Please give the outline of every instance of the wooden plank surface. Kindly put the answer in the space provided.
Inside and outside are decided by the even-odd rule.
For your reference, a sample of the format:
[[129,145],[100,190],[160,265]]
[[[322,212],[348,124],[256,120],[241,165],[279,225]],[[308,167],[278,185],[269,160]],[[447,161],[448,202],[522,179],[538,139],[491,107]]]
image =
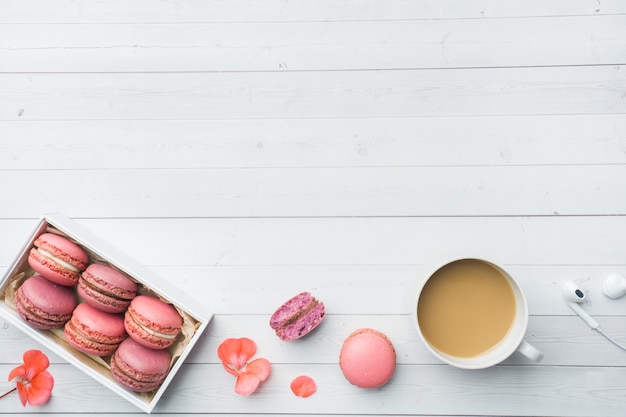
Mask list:
[[18,121],[0,121],[0,128],[6,135],[0,143],[0,166],[11,170],[34,169],[156,169],[185,168],[408,167],[535,165],[554,165],[623,164],[626,160],[625,146],[622,140],[626,133],[626,118],[623,114],[595,115],[552,115],[484,117],[454,117],[374,118],[304,119],[156,120]]
[[[626,190],[622,187],[626,169],[624,165],[582,166],[484,167],[318,168],[250,168],[222,170],[210,169],[145,169],[138,172],[132,169],[99,171],[89,170],[50,170],[43,176],[40,170],[24,170],[0,172],[0,182],[5,183],[12,196],[3,209],[8,217],[37,217],[42,211],[49,212],[63,208],[68,215],[76,217],[88,211],[92,217],[138,217],[144,215],[155,217],[208,217],[394,216],[543,215],[620,215],[626,207]],[[126,204],[116,207],[97,203],[112,198],[123,200]],[[34,197],[31,188],[14,187],[10,184],[36,184],[40,191]],[[207,184],[198,191],[197,183]],[[70,198],[73,205],[65,205]],[[464,204],[456,204],[459,198]]]
[[458,2],[443,2],[432,0],[417,2],[408,2],[401,0],[390,0],[383,2],[376,0],[346,1],[338,3],[332,0],[310,0],[295,2],[286,2],[278,0],[182,0],[155,3],[148,0],[141,0],[130,3],[120,0],[101,2],[74,2],[70,0],[57,1],[54,5],[44,0],[3,0],[4,12],[0,17],[2,23],[134,23],[149,22],[153,23],[172,22],[191,23],[195,22],[322,21],[396,20],[415,19],[427,20],[457,18],[528,17],[624,14],[626,7],[621,0],[590,1],[582,0],[531,0],[523,2],[512,0],[477,0]]
[[619,32],[626,24],[626,15],[606,15],[590,18],[585,16],[540,18],[533,23],[533,30],[529,32],[527,18],[474,19],[331,22],[275,22],[188,24],[72,24],[47,24],[42,32],[32,30],[31,25],[0,25],[0,72],[133,72],[266,71],[341,70],[492,67],[516,67],[570,65],[609,65],[626,61],[626,53]]
[[[237,72],[197,73],[103,73],[55,74],[6,73],[0,77],[0,120],[85,120],[240,119],[384,117],[463,116],[557,115],[623,113],[626,108],[626,98],[623,93],[624,72],[619,65],[605,66],[420,70],[289,72],[255,72],[245,75]],[[310,83],[313,76],[317,83]]]
[[[589,328],[562,300],[561,285],[567,280],[576,280],[589,294],[583,306],[613,338],[626,346],[626,299],[611,300],[602,294],[602,282],[609,273],[626,273],[626,3],[620,0],[442,1],[362,0],[268,0],[84,1],[0,0],[0,274],[6,271],[43,213],[61,211],[186,293],[203,301],[216,315],[153,413],[169,417],[308,416],[623,416],[626,409],[626,353]],[[416,291],[429,272],[443,261],[461,256],[482,256],[500,264],[518,280],[527,297],[530,315],[526,339],[546,354],[542,363],[531,363],[518,352],[494,368],[478,371],[461,370],[440,363],[420,341],[413,318]],[[107,416],[143,414],[0,317],[0,376],[19,364],[24,350],[37,347],[49,355],[55,383],[52,400],[42,407],[22,407],[15,394],[0,400],[0,415]],[[361,326],[383,330],[395,345],[398,365],[392,381],[378,390],[361,390],[347,383],[337,361],[344,337]],[[245,398],[234,394],[234,377],[224,371],[215,350],[224,338],[245,336],[257,341],[258,356],[270,359],[273,373],[255,394]],[[308,290],[326,303],[327,317],[316,331],[298,342],[282,343],[268,325],[269,316],[286,298]],[[296,398],[288,383],[300,373],[315,377],[319,391],[309,399]]]

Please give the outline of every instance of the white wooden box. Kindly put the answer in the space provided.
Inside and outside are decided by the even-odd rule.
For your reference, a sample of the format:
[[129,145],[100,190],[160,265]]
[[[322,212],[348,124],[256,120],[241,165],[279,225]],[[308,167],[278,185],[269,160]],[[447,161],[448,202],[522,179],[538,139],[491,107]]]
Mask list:
[[[150,413],[157,403],[195,344],[199,339],[213,317],[213,313],[199,302],[190,298],[148,269],[137,263],[74,221],[62,214],[54,213],[43,217],[0,281],[0,315],[8,321],[54,352],[145,412]],[[82,247],[88,254],[91,262],[107,263],[123,271],[139,284],[139,292],[157,296],[174,305],[184,318],[183,330],[170,350],[173,356],[172,364],[168,375],[158,390],[146,394],[136,393],[117,383],[110,374],[109,358],[101,358],[79,352],[67,343],[63,335],[63,329],[41,330],[29,326],[17,313],[13,305],[12,295],[22,281],[35,273],[27,262],[29,252],[37,236],[46,232],[51,232],[64,235]]]

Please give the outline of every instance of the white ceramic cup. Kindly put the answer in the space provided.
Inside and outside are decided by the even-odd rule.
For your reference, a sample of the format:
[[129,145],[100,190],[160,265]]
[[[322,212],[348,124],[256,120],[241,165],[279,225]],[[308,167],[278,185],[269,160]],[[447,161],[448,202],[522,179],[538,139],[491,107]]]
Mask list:
[[[422,340],[430,352],[445,363],[459,368],[470,369],[480,369],[489,367],[497,364],[508,358],[513,352],[518,351],[537,363],[543,358],[543,354],[533,346],[524,340],[527,328],[529,315],[526,299],[517,281],[503,269],[497,265],[482,259],[474,258],[458,258],[445,263],[437,267],[429,274],[420,287],[415,302],[413,312],[413,319]],[[427,282],[438,270],[451,263],[463,260],[469,260],[473,262],[481,262],[496,268],[507,280],[513,291],[516,304],[515,316],[507,334],[494,346],[482,353],[472,357],[457,357],[442,352],[431,345],[421,331],[417,314],[419,300],[423,289]]]

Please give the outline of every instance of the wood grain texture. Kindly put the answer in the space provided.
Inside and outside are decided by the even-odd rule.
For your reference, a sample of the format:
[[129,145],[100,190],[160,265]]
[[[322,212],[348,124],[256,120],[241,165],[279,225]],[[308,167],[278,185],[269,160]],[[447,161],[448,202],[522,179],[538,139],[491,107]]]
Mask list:
[[467,117],[367,118],[313,119],[295,119],[177,120],[163,120],[19,121],[0,121],[0,129],[5,135],[0,143],[0,165],[4,170],[41,169],[152,169],[344,167],[367,167],[528,166],[625,164],[626,160],[626,116],[622,114],[598,115]]
[[[310,413],[349,415],[354,414],[355,402],[379,415],[410,414],[427,414],[479,415],[495,411],[499,414],[506,414],[509,409],[523,407],[527,411],[545,414],[583,416],[591,415],[600,408],[608,415],[618,415],[623,410],[618,399],[624,393],[623,380],[626,371],[622,368],[584,367],[561,367],[549,368],[522,366],[500,366],[476,373],[469,373],[441,365],[399,366],[393,378],[394,389],[384,388],[373,391],[366,391],[352,386],[344,380],[337,365],[311,365],[300,367],[275,365],[270,379],[254,397],[242,399],[232,392],[233,377],[223,371],[222,365],[186,365],[164,398],[159,412],[164,413],[250,414],[269,407],[290,414],[298,413],[303,408],[302,399],[293,396],[288,387],[290,381],[301,372],[314,376],[321,389],[307,401],[306,408]],[[83,414],[95,409],[108,413],[127,413],[135,411],[131,406],[116,400],[114,394],[101,390],[94,391],[88,400],[90,383],[86,376],[66,365],[57,365],[54,370],[61,381],[57,385],[58,392],[46,407],[50,411],[62,412],[69,407]],[[7,413],[18,413],[24,409],[16,401],[7,403]],[[612,395],[593,389],[599,383],[606,387]]]
[[[188,295],[202,300],[216,315],[153,412],[166,417],[343,416],[541,416],[622,417],[626,408],[626,353],[589,328],[562,300],[561,284],[574,279],[588,294],[583,306],[610,336],[626,346],[626,299],[611,300],[602,294],[602,282],[609,273],[626,273],[626,3],[620,0],[470,0],[466,1],[342,0],[242,0],[86,1],[0,0],[0,274],[6,272],[43,212],[63,212]],[[525,338],[545,354],[543,362],[532,363],[518,352],[491,369],[468,372],[442,364],[423,346],[414,323],[415,295],[422,282],[443,261],[464,256],[484,257],[501,265],[518,280],[526,296],[530,315]],[[143,415],[140,411],[19,330],[0,317],[0,376],[17,366],[25,349],[39,348],[49,355],[56,384],[51,401],[41,407],[22,407],[15,394],[1,400],[0,415],[100,416]],[[360,326],[384,330],[396,348],[398,367],[391,382],[377,390],[361,390],[346,382],[337,363],[343,338]],[[260,356],[272,361],[272,374],[259,391],[246,398],[234,394],[234,377],[224,370],[215,350],[226,337],[253,337]],[[282,343],[268,325],[270,315],[285,301],[300,291],[309,291],[326,304],[326,318],[320,327],[298,342]],[[318,392],[305,400],[289,391],[290,380],[305,373],[318,383]]]
[[[329,72],[256,72],[245,75],[238,73],[162,73],[0,74],[0,120],[74,120],[195,119],[323,118],[368,117],[477,116],[548,115],[623,113],[626,107],[624,91],[624,73],[619,65],[606,66],[468,69]],[[317,83],[309,82],[313,76]]]
[[606,15],[591,19],[587,17],[548,17],[535,20],[531,32],[526,18],[343,22],[300,22],[183,24],[148,24],[140,25],[118,24],[97,25],[89,24],[48,24],[39,31],[33,31],[31,25],[0,25],[0,72],[125,72],[272,71],[306,71],[441,68],[509,67],[576,65],[608,65],[626,62],[626,41],[619,31],[626,26],[626,15]]
[[[341,168],[259,168],[216,170],[95,170],[53,170],[45,172],[25,170],[0,172],[0,182],[5,183],[12,197],[5,205],[6,215],[12,217],[36,217],[42,212],[62,211],[71,216],[122,217],[138,217],[142,215],[153,217],[247,217],[430,216],[510,215],[515,216],[548,215],[621,215],[626,207],[626,193],[622,180],[626,175],[626,165],[585,166],[486,167],[364,168],[349,169]],[[8,184],[37,183],[41,191],[34,197],[31,189]],[[123,200],[124,206],[117,206],[113,202]],[[464,204],[455,204],[455,199],[462,199]]]
[[[472,254],[489,256],[504,264],[603,265],[614,267],[624,264],[623,248],[626,243],[626,215],[614,216],[524,216],[406,217],[254,218],[177,218],[75,219],[80,223],[141,263],[150,265],[410,265],[439,262],[443,259]],[[0,245],[0,259],[8,264],[36,224],[36,220],[7,219],[0,222],[1,236],[12,236],[11,240]]]
[[129,23],[150,22],[154,23],[171,22],[190,23],[199,22],[320,21],[354,21],[422,19],[427,20],[469,18],[569,16],[583,15],[588,16],[619,14],[626,12],[626,6],[619,0],[588,1],[584,0],[531,0],[523,2],[512,0],[472,0],[460,2],[443,2],[435,0],[408,2],[401,0],[390,0],[382,2],[376,0],[342,1],[338,3],[332,0],[310,0],[294,2],[285,2],[281,0],[180,0],[155,3],[148,0],[135,1],[131,3],[120,0],[101,2],[84,2],[76,3],[70,0],[58,1],[53,5],[44,0],[2,0],[6,13],[0,14],[0,22],[7,23]]

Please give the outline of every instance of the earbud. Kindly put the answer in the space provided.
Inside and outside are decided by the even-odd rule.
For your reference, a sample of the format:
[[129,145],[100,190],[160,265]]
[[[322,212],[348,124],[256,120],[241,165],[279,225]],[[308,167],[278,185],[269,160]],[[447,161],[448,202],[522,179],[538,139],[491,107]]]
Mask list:
[[626,279],[621,275],[616,273],[612,273],[606,277],[603,287],[603,293],[610,298],[614,299],[622,297],[626,294]]
[[[612,343],[621,349],[626,351],[626,346],[622,345],[617,341],[604,332],[604,331],[600,326],[579,304],[587,298],[585,294],[572,280],[564,283],[562,289],[562,293],[565,301],[571,309],[587,323],[591,328],[599,333]],[[621,280],[617,280],[616,278],[611,278],[612,281],[614,279],[619,282],[624,279],[620,276]],[[620,295],[621,297],[626,291]]]
[[562,290],[564,299],[570,308],[578,315],[593,329],[599,328],[599,323],[594,320],[578,303],[585,301],[586,297],[585,293],[572,281],[567,281],[563,286]]

